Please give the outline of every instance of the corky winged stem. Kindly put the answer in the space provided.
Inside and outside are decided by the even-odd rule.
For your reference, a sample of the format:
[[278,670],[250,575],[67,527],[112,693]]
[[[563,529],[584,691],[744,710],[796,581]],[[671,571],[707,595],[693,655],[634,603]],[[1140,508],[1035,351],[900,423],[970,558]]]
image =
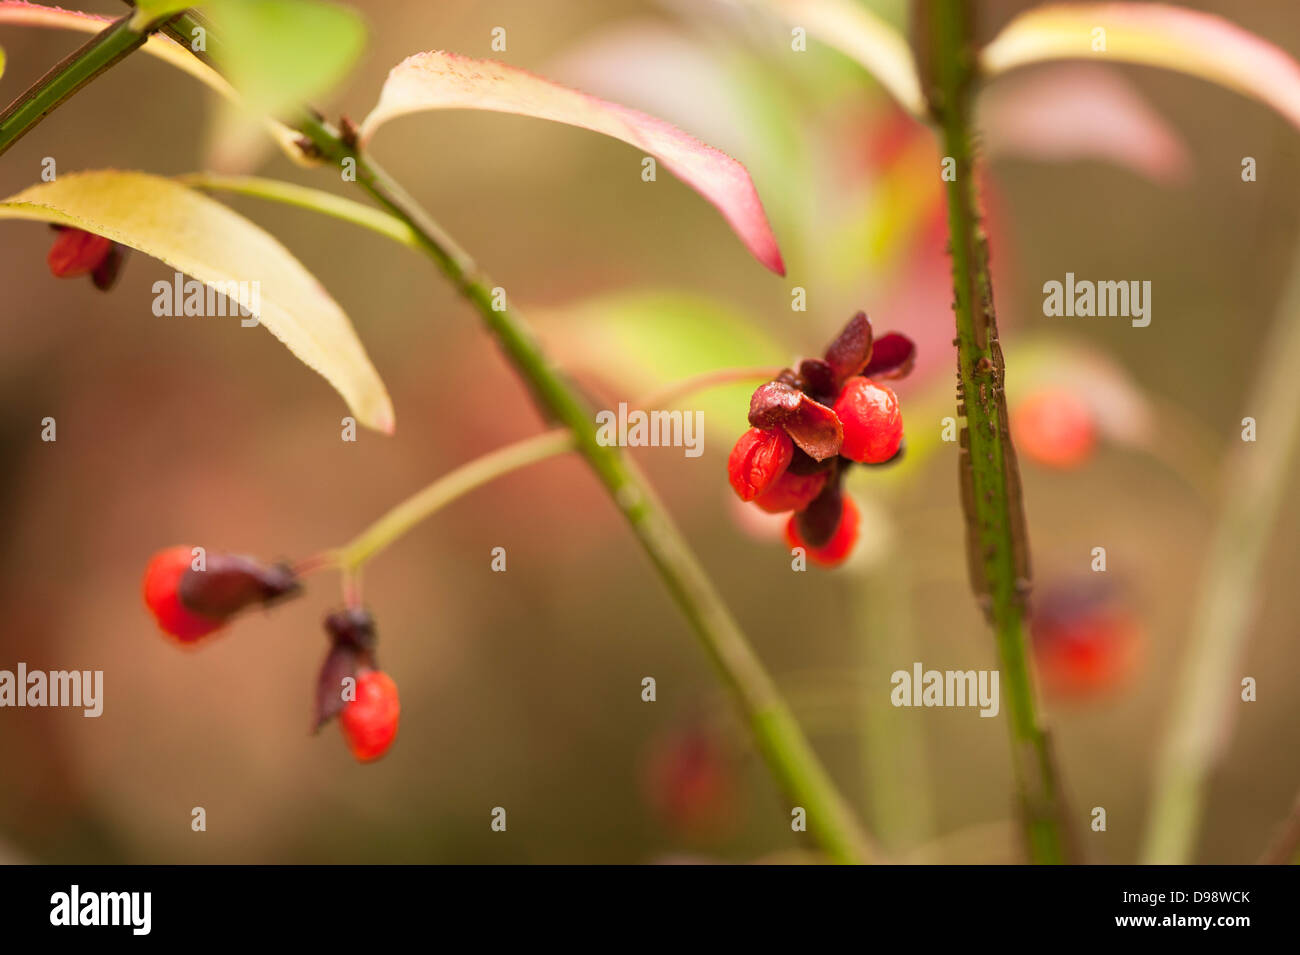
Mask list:
[[[685,540],[638,469],[620,448],[600,444],[593,413],[577,389],[550,361],[517,310],[493,308],[493,285],[441,227],[399,186],[363,153],[350,133],[308,115],[300,125],[307,144],[328,161],[356,160],[357,183],[414,233],[417,247],[435,262],[457,289],[473,304],[548,418],[564,426],[624,517],[738,701],[771,771],[796,805],[806,810],[809,828],[831,858],[839,862],[864,862],[873,856],[870,841],[813,750],[783,698]],[[134,40],[119,47],[120,20],[51,72],[19,100],[49,104],[43,109],[21,108],[13,116],[0,141],[0,149],[26,132],[55,106],[140,44]],[[170,20],[167,33],[186,42],[196,22],[189,13]],[[354,589],[357,583],[354,573],[345,579]],[[217,41],[208,31],[209,48]],[[59,95],[41,93],[48,86]]]
[[1024,630],[1025,598],[1028,586],[1028,553],[1018,468],[1008,432],[1002,354],[998,339],[986,243],[977,206],[971,115],[975,57],[971,36],[972,5],[962,0],[923,0],[914,6],[916,43],[926,95],[952,175],[945,176],[954,286],[959,378],[958,412],[964,419],[960,457],[961,488],[967,526],[968,558],[972,586],[996,634],[1012,747],[1012,763],[1017,782],[1029,857],[1037,863],[1065,862],[1068,849],[1061,790],[1049,740],[1039,723]]

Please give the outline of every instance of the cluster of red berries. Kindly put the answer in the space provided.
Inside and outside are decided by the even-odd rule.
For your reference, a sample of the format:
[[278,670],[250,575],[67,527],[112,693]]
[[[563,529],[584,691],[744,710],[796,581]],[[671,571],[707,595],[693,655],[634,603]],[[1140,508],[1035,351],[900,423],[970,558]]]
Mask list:
[[[286,564],[265,565],[251,558],[227,554],[204,554],[197,548],[179,545],[156,553],[147,566],[143,583],[144,601],[164,633],[187,647],[224,628],[238,613],[257,605],[266,607],[302,593],[301,581],[293,569]],[[331,645],[317,679],[314,730],[337,715],[343,735],[354,757],[364,763],[382,757],[396,736],[400,711],[397,687],[391,678],[377,668],[374,655],[375,629],[372,615],[360,607],[329,614],[324,623]]]
[[897,398],[891,388],[879,382],[904,377],[915,363],[915,343],[895,331],[875,340],[867,314],[859,311],[827,349],[823,359],[803,359],[796,370],[786,369],[752,394],[748,420],[752,426],[737,442],[728,460],[729,481],[740,498],[772,513],[793,512],[785,530],[789,546],[803,548],[809,559],[824,566],[835,566],[847,559],[858,539],[859,514],[855,503],[841,490],[844,471],[853,463],[876,465],[897,460],[903,451],[903,426]]
[[72,227],[53,225],[58,234],[47,257],[48,266],[55,277],[71,278],[89,274],[96,288],[107,291],[116,283],[128,248],[103,236]]

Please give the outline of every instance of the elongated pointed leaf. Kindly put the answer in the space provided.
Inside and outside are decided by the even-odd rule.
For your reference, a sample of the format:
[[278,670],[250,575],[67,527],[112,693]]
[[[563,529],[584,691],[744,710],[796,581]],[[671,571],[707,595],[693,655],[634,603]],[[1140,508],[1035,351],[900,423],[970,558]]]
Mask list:
[[520,114],[585,128],[622,140],[647,152],[713,204],[721,213],[753,255],[774,273],[785,274],[777,244],[750,176],[739,162],[655,117],[553,83],[508,65],[444,52],[428,52],[410,56],[391,71],[377,104],[361,126],[362,141],[368,141],[382,124],[395,117],[428,110],[465,108]]
[[1192,162],[1183,140],[1127,80],[1116,71],[1097,66],[1073,62],[1044,67],[1000,80],[981,95],[979,120],[986,133],[986,154],[991,157],[1007,156],[1050,161],[1105,160],[1130,169],[1159,183],[1185,179]]
[[1267,103],[1300,128],[1300,64],[1280,48],[1218,16],[1160,4],[1107,3],[1063,6],[1044,6],[1015,17],[980,54],[981,68],[991,76],[1034,62],[1062,59],[1084,59],[1096,62],[1123,62],[1166,68],[1205,79]]
[[[86,13],[42,6],[20,0],[0,0],[0,23],[61,29],[90,34],[99,33],[113,21],[108,18]],[[217,71],[191,54],[185,47],[161,34],[152,34],[140,50],[179,69],[202,82],[232,103],[240,104],[239,94]],[[263,121],[266,129],[289,159],[301,166],[314,165],[295,144],[298,134],[278,121],[268,118]]]
[[38,184],[0,202],[0,218],[38,220],[92,231],[145,253],[226,294],[251,312],[304,363],[318,372],[338,390],[361,424],[391,433],[395,422],[389,397],[345,314],[315,279],[274,237],[218,202],[173,181],[143,173],[109,170],[63,174],[54,182]]

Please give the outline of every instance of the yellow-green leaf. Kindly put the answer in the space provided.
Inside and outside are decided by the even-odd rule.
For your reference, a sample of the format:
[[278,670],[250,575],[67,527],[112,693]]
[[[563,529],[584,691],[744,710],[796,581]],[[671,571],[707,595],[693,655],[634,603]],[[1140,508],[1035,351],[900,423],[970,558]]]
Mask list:
[[395,420],[389,396],[343,311],[299,261],[269,233],[211,198],[171,180],[139,172],[106,170],[60,175],[56,181],[35,185],[0,202],[0,218],[44,221],[91,231],[143,252],[225,294],[250,311],[303,362],[326,378],[339,392],[360,423],[391,434]]
[[1096,62],[1122,62],[1165,68],[1205,79],[1268,104],[1300,128],[1300,65],[1282,49],[1218,16],[1160,4],[1106,3],[1063,6],[1047,6],[1031,10],[1013,19],[979,56],[983,72],[993,76],[1025,64],[1058,59],[1084,59]]
[[855,0],[763,0],[763,4],[794,27],[802,27],[810,35],[855,60],[877,79],[902,107],[917,116],[925,115],[925,104],[913,56],[906,40],[895,28]]

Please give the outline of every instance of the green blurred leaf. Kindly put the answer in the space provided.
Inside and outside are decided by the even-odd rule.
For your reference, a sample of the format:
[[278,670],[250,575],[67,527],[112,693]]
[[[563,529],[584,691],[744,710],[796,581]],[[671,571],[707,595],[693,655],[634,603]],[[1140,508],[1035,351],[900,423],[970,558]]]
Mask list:
[[273,236],[221,204],[174,181],[138,172],[108,170],[60,175],[56,181],[35,185],[0,202],[0,217],[42,221],[89,230],[154,257],[218,291],[226,292],[227,283],[246,283],[230,296],[251,312],[303,362],[326,378],[344,398],[360,423],[390,433],[393,427],[393,412],[388,395],[345,314],[318,282]]
[[248,109],[256,113],[279,116],[329,91],[347,74],[364,48],[367,33],[363,19],[356,12],[344,6],[312,0],[218,0],[205,6],[223,40],[216,52],[221,70],[238,90]]
[[216,0],[205,7],[222,42],[213,48],[213,58],[239,94],[239,100],[220,104],[206,137],[205,162],[210,168],[226,172],[242,172],[258,166],[265,153],[260,126],[269,117],[287,119],[332,88],[347,74],[365,46],[366,30],[361,17],[349,8],[310,0]]
[[[611,386],[622,400],[632,401],[655,389],[698,375],[727,368],[780,367],[790,362],[793,351],[763,331],[758,323],[741,312],[707,298],[686,293],[649,291],[602,296],[554,310],[542,320],[557,331],[556,346],[564,364],[582,369]],[[704,411],[706,428],[735,437],[746,427],[750,396],[760,380],[718,386],[690,395],[677,404]]]

